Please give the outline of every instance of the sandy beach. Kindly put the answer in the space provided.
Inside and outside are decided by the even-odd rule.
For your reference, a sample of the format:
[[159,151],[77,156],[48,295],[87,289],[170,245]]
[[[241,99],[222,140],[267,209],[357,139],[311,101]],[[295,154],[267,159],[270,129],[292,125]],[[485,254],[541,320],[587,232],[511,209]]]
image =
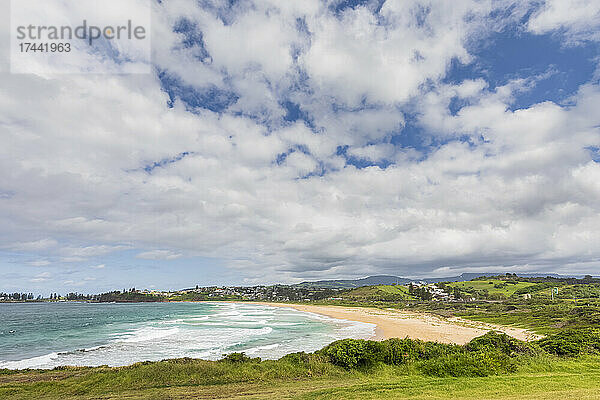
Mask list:
[[408,312],[402,310],[359,307],[327,306],[300,304],[272,303],[255,303],[279,307],[287,307],[302,311],[314,313],[334,318],[377,324],[376,333],[373,339],[380,340],[396,337],[417,339],[447,343],[465,344],[474,338],[482,335],[491,330],[500,331],[521,340],[534,340],[542,337],[524,329],[470,321],[456,317],[446,319],[429,314]]

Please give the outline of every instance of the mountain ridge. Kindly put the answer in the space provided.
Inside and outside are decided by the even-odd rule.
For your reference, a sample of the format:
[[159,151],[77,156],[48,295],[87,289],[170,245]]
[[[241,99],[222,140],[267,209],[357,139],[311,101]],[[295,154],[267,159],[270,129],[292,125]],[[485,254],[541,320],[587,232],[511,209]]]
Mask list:
[[[341,288],[348,289],[366,286],[402,284],[403,285],[413,282],[424,282],[428,283],[447,282],[458,282],[469,281],[481,277],[485,277],[505,275],[505,273],[498,272],[496,273],[463,273],[457,276],[447,277],[413,278],[415,279],[390,275],[380,275],[368,276],[363,278],[353,279],[339,279],[312,281],[306,281],[293,285],[297,287],[328,288]],[[569,276],[550,273],[527,273],[516,275],[520,277],[543,277],[566,278],[580,278],[584,276]]]

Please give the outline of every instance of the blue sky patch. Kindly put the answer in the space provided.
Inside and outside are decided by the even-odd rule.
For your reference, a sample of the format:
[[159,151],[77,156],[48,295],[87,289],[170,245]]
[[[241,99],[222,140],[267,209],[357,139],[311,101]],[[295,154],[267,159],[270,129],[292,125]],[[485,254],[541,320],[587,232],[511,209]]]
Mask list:
[[535,82],[533,86],[528,90],[515,94],[515,102],[510,106],[513,110],[527,107],[545,101],[560,102],[575,93],[581,85],[589,81],[593,76],[597,63],[594,59],[598,56],[600,49],[599,43],[587,43],[574,47],[565,47],[555,34],[536,35],[511,28],[504,31],[492,34],[489,38],[472,46],[468,50],[476,58],[472,64],[464,65],[454,59],[443,82],[457,84],[467,79],[483,78],[489,85],[490,90],[505,85],[511,80],[532,78]]
[[173,107],[175,100],[179,99],[185,103],[188,109],[192,111],[199,108],[203,108],[215,112],[222,112],[237,101],[239,97],[233,92],[220,89],[214,86],[210,86],[205,88],[197,88],[183,83],[180,78],[165,71],[158,72],[158,77],[161,83],[161,87],[169,96],[168,106]]
[[182,46],[187,49],[194,49],[196,52],[195,57],[200,61],[204,63],[211,62],[212,60],[205,46],[202,33],[196,23],[186,18],[182,18],[176,22],[173,28],[173,31],[182,35]]
[[186,157],[193,154],[193,152],[182,152],[176,156],[169,158],[165,158],[159,161],[150,163],[144,166],[143,170],[149,174],[151,174],[155,168],[161,168],[163,167],[181,160]]

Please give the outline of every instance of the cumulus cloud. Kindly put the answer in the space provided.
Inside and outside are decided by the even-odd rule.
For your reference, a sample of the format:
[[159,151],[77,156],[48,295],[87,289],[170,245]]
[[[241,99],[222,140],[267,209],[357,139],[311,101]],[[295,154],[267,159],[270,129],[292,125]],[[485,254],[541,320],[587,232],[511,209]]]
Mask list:
[[[600,89],[594,81],[581,86],[565,104],[542,101],[524,109],[512,109],[513,98],[534,84],[535,78],[510,80],[501,86],[491,86],[482,76],[454,82],[443,81],[451,62],[473,62],[466,42],[486,39],[486,25],[495,9],[490,2],[460,1],[447,5],[433,2],[387,0],[379,8],[370,3],[342,9],[326,2],[274,2],[262,1],[192,3],[177,0],[156,5],[153,31],[155,75],[66,76],[0,75],[0,119],[4,146],[0,147],[0,194],[0,219],[2,248],[31,253],[50,248],[64,261],[73,263],[134,249],[137,258],[166,261],[196,256],[215,257],[248,281],[292,281],[307,278],[391,273],[417,275],[455,271],[528,271],[541,270],[590,272],[598,268],[600,171],[597,160]],[[409,117],[429,145],[425,150],[394,141],[406,132]],[[535,32],[553,28],[540,16],[551,8],[550,2],[526,26]],[[461,107],[450,109],[456,99]]]
[[527,25],[528,29],[533,32],[538,34],[552,32],[559,30],[565,31],[568,36],[570,43],[582,40],[592,40],[596,41],[600,40],[600,3],[593,0],[572,0],[568,1],[558,0],[546,0],[529,21]]
[[390,158],[394,155],[395,151],[395,147],[390,144],[381,143],[383,144],[368,145],[363,147],[355,147],[350,149],[348,153],[350,155],[358,158],[376,162],[377,161]]

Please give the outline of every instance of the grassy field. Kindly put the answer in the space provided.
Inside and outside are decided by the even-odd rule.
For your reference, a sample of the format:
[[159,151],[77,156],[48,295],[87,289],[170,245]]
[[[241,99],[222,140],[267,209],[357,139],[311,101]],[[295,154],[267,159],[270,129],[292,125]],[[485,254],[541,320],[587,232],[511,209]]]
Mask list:
[[600,357],[588,356],[579,359],[561,360],[536,360],[525,364],[514,374],[483,377],[440,378],[417,375],[406,366],[399,367],[380,365],[364,371],[349,371],[329,365],[300,366],[282,362],[247,363],[238,365],[192,360],[185,361],[177,360],[140,364],[122,368],[98,368],[0,374],[0,399],[183,399],[200,398],[289,399],[476,399],[600,399]]
[[571,284],[567,281],[552,281],[534,282],[511,279],[478,279],[473,281],[445,283],[445,287],[456,288],[466,293],[471,293],[479,298],[491,298],[496,300],[500,300],[517,297],[522,294],[529,293],[536,299],[549,299],[553,296],[551,294],[553,287],[559,291],[554,296],[555,299],[569,299],[574,300],[581,299],[600,298],[600,283],[575,284]]
[[526,282],[513,282],[494,279],[488,280],[476,280],[464,282],[447,283],[446,286],[459,289],[466,292],[477,293],[485,293],[488,295],[499,295],[508,298],[514,295],[516,291],[536,286],[536,283]]

